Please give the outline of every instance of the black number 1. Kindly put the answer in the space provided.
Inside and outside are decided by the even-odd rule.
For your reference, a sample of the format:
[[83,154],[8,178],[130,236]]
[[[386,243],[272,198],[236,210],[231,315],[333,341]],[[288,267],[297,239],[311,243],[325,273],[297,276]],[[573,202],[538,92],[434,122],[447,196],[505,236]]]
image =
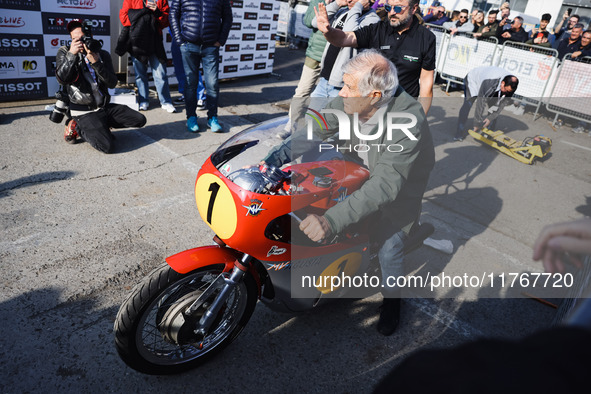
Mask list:
[[211,194],[208,206],[207,215],[207,221],[210,225],[211,223],[212,215],[214,203],[218,192],[220,188],[220,185],[214,182],[212,182],[209,187],[208,191],[212,192],[211,193]]

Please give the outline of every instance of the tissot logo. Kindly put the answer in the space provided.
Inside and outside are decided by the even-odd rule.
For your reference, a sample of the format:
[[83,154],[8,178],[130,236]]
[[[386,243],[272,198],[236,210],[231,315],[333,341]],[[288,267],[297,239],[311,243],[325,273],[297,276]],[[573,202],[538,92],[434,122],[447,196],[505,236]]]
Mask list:
[[32,11],[40,11],[40,0],[0,0],[0,8],[5,9],[12,9]]
[[28,82],[26,83],[0,83],[0,93],[11,92],[15,92],[32,91],[41,89],[43,83],[39,82]]
[[23,27],[25,26],[25,22],[22,16],[0,16],[0,27],[9,28],[18,28]]
[[[43,13],[43,30],[45,34],[68,34],[67,29],[67,25],[71,20],[79,18],[78,16],[71,14],[67,16],[57,13]],[[91,27],[93,35],[110,35],[110,24],[107,16],[94,16],[91,18],[86,18],[85,20]]]
[[259,70],[266,69],[266,63],[255,63],[254,68],[255,70]]
[[248,65],[243,65],[245,66],[240,67],[240,71],[246,71],[254,69],[252,67]]
[[270,24],[265,23],[262,23],[258,24],[258,30],[261,31],[269,31],[270,29]]
[[232,23],[231,28],[231,30],[241,30],[242,28],[242,23],[238,22],[239,23]]
[[247,20],[257,20],[258,18],[258,13],[254,12],[245,12],[244,15],[244,19]]
[[232,0],[230,3],[232,8],[243,8],[243,1],[241,0]]
[[272,3],[268,3],[262,2],[260,5],[260,10],[273,10],[273,5]]
[[247,44],[243,46],[242,49],[242,50],[247,51],[252,50],[255,48],[252,45],[248,44]]
[[44,52],[43,44],[43,36],[41,35],[4,34],[0,34],[0,56],[43,56]]
[[239,20],[243,19],[243,13],[239,12],[233,12],[233,20]]
[[95,9],[96,7],[96,0],[57,0],[57,2],[58,6],[62,8],[85,9]]
[[249,2],[245,4],[245,8],[259,8],[254,2],[250,1]]
[[225,62],[229,62],[238,61],[239,59],[239,58],[232,55],[229,56],[224,59]]
[[268,48],[268,44],[266,44],[258,43],[260,44],[256,44],[256,50],[260,51],[263,50],[267,50]]
[[257,28],[257,26],[251,23],[248,23],[250,24],[244,26],[244,30],[256,30]]
[[263,14],[258,18],[261,20],[270,20],[273,18],[267,14]]
[[240,61],[252,61],[254,57],[254,55],[252,54],[242,54],[240,57]]
[[262,60],[267,58],[268,57],[264,54],[262,53],[255,57],[256,60]]
[[36,78],[34,79],[28,79],[24,81],[16,79],[6,79],[0,82],[0,98],[6,98],[16,99],[19,98],[36,98],[47,97],[47,78]]
[[236,52],[240,50],[240,45],[238,44],[230,44],[226,45],[224,50],[227,52]]
[[245,41],[254,41],[256,39],[256,35],[251,33],[246,33],[242,35],[242,40]]
[[233,33],[226,39],[231,40],[240,40],[240,37],[237,35]]
[[268,41],[270,36],[266,34],[259,34],[261,35],[257,35],[257,40],[262,41]]
[[225,73],[230,73],[237,72],[238,70],[238,66],[236,65],[227,65],[229,66],[224,66],[223,71]]

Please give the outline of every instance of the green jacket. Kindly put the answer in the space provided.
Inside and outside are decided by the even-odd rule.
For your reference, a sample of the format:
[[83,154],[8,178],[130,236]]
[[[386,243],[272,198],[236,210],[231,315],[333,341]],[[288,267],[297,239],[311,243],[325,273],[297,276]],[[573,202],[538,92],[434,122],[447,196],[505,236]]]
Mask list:
[[309,37],[308,42],[308,47],[306,52],[306,56],[311,58],[319,62],[322,60],[322,56],[327,42],[322,32],[317,29],[312,23],[315,18],[314,6],[316,8],[320,2],[324,4],[324,0],[310,0],[309,6],[303,19],[303,24],[312,29],[313,29],[313,34]]
[[[398,153],[391,153],[384,149],[370,149],[368,156],[368,165],[371,177],[360,188],[349,195],[345,200],[326,211],[324,217],[330,222],[333,232],[338,233],[347,227],[371,215],[375,216],[375,226],[372,225],[372,239],[385,239],[400,230],[408,233],[420,216],[423,195],[426,188],[429,176],[435,162],[433,142],[426,117],[420,103],[399,87],[393,98],[388,105],[386,113],[400,112],[416,115],[417,125],[409,130],[418,140],[410,140],[400,129],[394,129],[391,141],[387,140],[387,134],[384,129],[381,139],[365,142],[369,145],[382,143],[386,145],[399,144],[403,149]],[[325,117],[329,130],[338,130],[338,123],[334,115],[328,113]],[[360,144],[360,140],[352,133],[352,141],[340,141],[339,145]],[[409,118],[394,118],[393,123],[409,124]],[[375,134],[378,130],[377,124],[369,134]],[[384,118],[384,125],[388,124]]]

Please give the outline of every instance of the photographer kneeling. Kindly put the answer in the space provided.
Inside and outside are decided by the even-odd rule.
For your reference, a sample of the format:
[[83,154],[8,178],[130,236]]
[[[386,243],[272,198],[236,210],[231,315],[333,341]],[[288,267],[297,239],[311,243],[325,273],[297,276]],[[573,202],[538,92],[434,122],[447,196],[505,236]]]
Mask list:
[[105,153],[110,153],[114,137],[109,128],[143,127],[146,122],[145,116],[124,105],[110,104],[110,97],[108,89],[116,87],[117,79],[109,53],[100,48],[100,43],[92,38],[90,28],[80,20],[72,20],[67,25],[72,41],[70,46],[62,46],[58,51],[56,59],[56,76],[59,83],[65,87],[70,103],[70,112],[73,119],[66,126],[64,138],[67,142],[75,143],[78,135],[96,149]]

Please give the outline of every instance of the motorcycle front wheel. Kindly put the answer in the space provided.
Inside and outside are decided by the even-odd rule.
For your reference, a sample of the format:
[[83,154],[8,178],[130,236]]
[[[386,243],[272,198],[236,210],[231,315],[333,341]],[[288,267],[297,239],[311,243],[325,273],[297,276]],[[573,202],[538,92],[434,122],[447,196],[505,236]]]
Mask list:
[[185,322],[179,330],[179,321],[184,322],[183,313],[216,278],[223,270],[224,265],[212,265],[198,269],[186,274],[179,274],[165,264],[148,275],[141,283],[137,285],[119,309],[114,326],[115,342],[119,355],[126,364],[137,371],[148,374],[171,374],[183,372],[197,366],[220,351],[239,335],[255,309],[257,297],[256,283],[250,274],[245,274],[242,281],[236,286],[219,312],[208,334],[203,338],[194,333],[196,323],[216,296],[218,292],[205,302],[191,322]]

